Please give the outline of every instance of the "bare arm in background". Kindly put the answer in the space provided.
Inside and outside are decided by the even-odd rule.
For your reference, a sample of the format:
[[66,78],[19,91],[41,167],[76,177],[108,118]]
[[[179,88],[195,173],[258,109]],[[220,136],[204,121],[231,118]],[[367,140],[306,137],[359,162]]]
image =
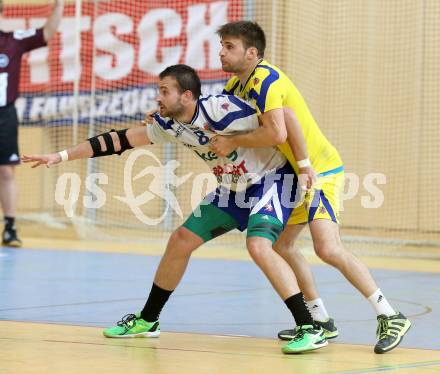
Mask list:
[[43,32],[45,41],[48,42],[56,32],[60,23],[63,14],[64,6],[64,0],[55,0],[53,9],[51,14],[48,18],[43,28]]

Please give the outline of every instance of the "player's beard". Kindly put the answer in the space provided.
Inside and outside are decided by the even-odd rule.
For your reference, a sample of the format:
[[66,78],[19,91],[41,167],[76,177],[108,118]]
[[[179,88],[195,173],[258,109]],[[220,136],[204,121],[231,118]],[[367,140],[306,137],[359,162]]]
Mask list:
[[223,65],[222,63],[222,69],[224,72],[233,73],[235,72],[235,69],[230,65]]
[[245,60],[243,59],[244,60],[233,63],[227,63],[226,65],[222,63],[222,70],[225,72],[236,74],[241,72],[241,71],[245,65]]
[[180,102],[180,100],[177,101],[171,105],[166,106],[162,103],[159,103],[160,114],[162,117],[166,117],[175,118],[179,116],[184,113],[184,107]]

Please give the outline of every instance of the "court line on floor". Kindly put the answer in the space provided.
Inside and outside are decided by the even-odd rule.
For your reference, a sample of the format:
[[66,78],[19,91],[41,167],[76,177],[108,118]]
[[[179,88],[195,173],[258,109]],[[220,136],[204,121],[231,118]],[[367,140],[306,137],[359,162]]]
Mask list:
[[[311,359],[316,360],[316,352],[313,357],[308,353],[303,354],[303,355],[287,356],[280,353],[273,353],[265,354],[260,352],[252,353],[213,350],[195,349],[176,348],[170,347],[142,346],[126,344],[113,344],[94,342],[72,341],[67,340],[45,339],[33,340],[34,341],[50,343],[71,344],[84,345],[113,347],[128,348],[132,348],[149,350],[185,352],[202,353],[221,355],[244,356],[254,357],[279,358],[277,357],[291,359],[296,358],[300,360],[309,360]],[[5,337],[0,337],[0,340],[29,341],[29,339],[21,339]],[[118,341],[127,339],[110,339],[113,341],[118,340]],[[327,362],[327,359],[323,360],[321,356],[320,362],[321,361]],[[274,345],[274,349],[280,348],[278,346]],[[210,337],[215,335],[206,335]]]
[[[85,305],[101,304],[110,303],[122,302],[137,301],[145,301],[145,298],[129,298],[127,299],[101,300],[102,301],[89,301],[72,303],[60,304],[40,305],[9,308],[0,308],[0,312],[23,310],[41,309],[61,307],[65,307]],[[253,288],[230,290],[220,290],[201,292],[182,294],[176,294],[172,296],[176,298],[179,297],[183,297],[202,296],[209,295],[228,294],[235,293],[252,292],[266,290],[273,290],[268,286],[266,287]]]
[[410,368],[415,368],[433,366],[440,366],[440,361],[426,361],[424,362],[412,363],[404,364],[388,365],[371,368],[359,369],[346,371],[328,372],[321,374],[356,374],[369,373],[389,371],[393,371],[401,369]]
[[[338,360],[321,355],[317,352],[312,351],[294,355],[285,355],[277,350],[281,348],[275,344],[273,348],[274,352],[265,354],[260,351],[253,353],[230,351],[224,351],[216,350],[179,348],[171,347],[141,346],[122,343],[127,339],[111,339],[112,342],[120,342],[120,344],[114,344],[95,342],[74,341],[51,339],[40,339],[32,341],[41,342],[63,344],[70,344],[96,346],[113,347],[142,349],[146,350],[163,351],[183,352],[204,354],[209,354],[225,356],[252,357],[289,360],[290,361],[311,361],[328,363],[331,362],[346,363],[346,361]],[[31,341],[28,339],[21,339],[0,337],[0,340]],[[255,346],[255,348],[263,348],[259,346]],[[209,335],[206,336],[210,336],[215,337],[215,335]],[[251,336],[249,339],[253,339]],[[356,371],[352,373],[358,373]]]
[[[69,344],[102,346],[156,350],[177,351],[226,355],[259,357],[263,356],[273,358],[278,357],[278,353],[261,354],[261,352],[256,354],[243,352],[237,352],[201,349],[191,349],[167,347],[145,346],[141,346],[126,344],[133,339],[104,339],[110,343],[98,342],[93,342],[69,340],[21,338],[13,337],[4,337],[0,336],[0,340],[38,342]],[[423,361],[419,363],[400,364],[363,369],[352,371],[330,372],[320,374],[348,374],[367,373],[377,371],[386,371],[395,370],[401,368],[406,368],[440,365],[440,361]],[[295,360],[310,360],[324,362],[347,362],[333,359],[335,358],[328,359],[326,356],[323,356],[319,353],[313,352],[305,352],[300,355],[281,355],[282,359]],[[226,335],[195,333],[169,332],[165,334],[180,335],[198,335],[218,338],[222,337],[231,338],[238,338],[254,340],[272,341],[274,339],[249,337],[242,337]],[[433,351],[433,349],[403,348],[408,350],[425,351]],[[341,344],[337,343],[337,345],[358,346],[367,346],[363,344]],[[146,339],[152,341],[159,341],[159,339]],[[279,348],[275,344],[274,349]],[[34,322],[23,322],[32,324]],[[364,362],[367,366],[370,363]]]
[[[0,308],[0,312],[7,312],[25,310],[56,308],[90,305],[126,302],[139,301],[143,301],[143,298],[129,298],[127,299],[118,299],[110,300],[92,301],[71,303],[30,306],[7,308]],[[196,293],[175,295],[173,297],[181,297],[204,296],[209,295],[248,292],[267,290],[271,288],[256,288],[254,289],[226,290],[222,291],[212,291]],[[403,303],[418,306],[424,309],[423,311],[415,314],[407,314],[407,318],[412,318],[422,316],[432,312],[432,308],[429,306],[409,301],[391,298],[389,300],[397,301]],[[369,319],[356,320],[340,320],[345,323],[356,323],[362,321],[376,321],[376,318],[367,318]],[[10,320],[8,319],[2,319],[0,315],[0,320]]]
[[[225,356],[258,357],[262,357],[295,361],[307,361],[332,362],[346,363],[346,361],[338,360],[324,356],[319,356],[319,353],[315,352],[306,352],[296,355],[286,355],[276,352],[265,354],[260,352],[256,353],[251,353],[231,351],[227,351],[200,349],[193,349],[169,347],[144,346],[140,346],[128,344],[110,344],[94,342],[72,341],[67,340],[45,339],[35,341],[50,343],[69,344],[99,346],[127,348],[143,349],[148,350],[163,351],[186,352],[190,353],[211,354]],[[413,368],[427,366],[432,366],[440,364],[440,361],[435,361],[433,362],[426,362],[410,364],[396,365],[384,367],[332,373],[326,373],[329,374],[350,374],[367,373],[377,371],[387,371],[396,370],[400,368]],[[22,339],[0,338],[0,340],[20,340]],[[272,348],[276,350],[280,348],[276,345]],[[215,337],[215,335],[207,335],[210,336]]]

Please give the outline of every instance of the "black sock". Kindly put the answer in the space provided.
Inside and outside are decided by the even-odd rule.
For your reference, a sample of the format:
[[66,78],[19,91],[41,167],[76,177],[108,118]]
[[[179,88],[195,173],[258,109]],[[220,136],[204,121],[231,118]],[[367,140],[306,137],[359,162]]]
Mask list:
[[295,320],[297,326],[304,325],[313,325],[313,319],[310,313],[304,300],[304,296],[301,292],[290,297],[284,301],[286,305],[291,312]]
[[14,229],[15,227],[15,217],[9,217],[5,216],[4,219],[5,229],[7,230]]
[[141,313],[141,318],[148,322],[153,322],[158,320],[161,311],[173,291],[169,291],[161,288],[154,283],[153,283],[148,299]]

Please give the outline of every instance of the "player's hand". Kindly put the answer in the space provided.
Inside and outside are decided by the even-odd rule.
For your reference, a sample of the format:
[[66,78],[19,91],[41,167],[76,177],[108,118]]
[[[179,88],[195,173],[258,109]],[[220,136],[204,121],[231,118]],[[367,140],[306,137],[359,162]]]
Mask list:
[[298,183],[302,190],[306,191],[310,190],[317,179],[317,177],[313,167],[312,166],[308,166],[308,167],[301,168],[299,169],[298,178]]
[[154,119],[153,116],[156,112],[157,114],[157,109],[155,109],[153,110],[147,111],[145,114],[144,120],[141,121],[141,123],[144,127],[145,126],[148,124],[153,124]]
[[34,163],[31,168],[35,168],[41,165],[45,165],[49,168],[50,166],[55,165],[61,162],[61,157],[59,153],[50,153],[52,154],[38,155],[23,155],[21,159],[24,163],[30,163],[34,162]]
[[236,147],[233,141],[233,137],[231,136],[223,136],[217,135],[212,138],[211,139],[209,145],[210,150],[217,154],[217,155],[221,157],[225,157],[232,153],[236,148]]

